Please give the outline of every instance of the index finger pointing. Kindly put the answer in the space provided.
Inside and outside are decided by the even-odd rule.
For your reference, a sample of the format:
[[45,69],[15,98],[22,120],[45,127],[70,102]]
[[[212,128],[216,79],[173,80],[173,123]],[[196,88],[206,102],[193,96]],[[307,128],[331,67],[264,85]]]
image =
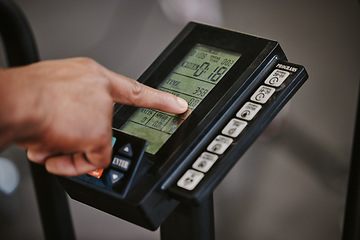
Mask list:
[[114,78],[112,78],[112,90],[111,94],[114,101],[120,103],[140,107],[156,109],[162,111],[177,114],[183,113],[187,110],[188,106],[187,102],[183,99],[175,96],[175,95],[158,90],[145,85],[124,76],[113,73]]

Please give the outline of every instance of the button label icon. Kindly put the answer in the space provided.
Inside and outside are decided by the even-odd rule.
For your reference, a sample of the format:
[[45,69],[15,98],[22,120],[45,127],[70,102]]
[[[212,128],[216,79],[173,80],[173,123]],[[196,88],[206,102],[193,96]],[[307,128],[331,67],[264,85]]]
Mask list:
[[262,107],[260,104],[256,104],[251,102],[247,102],[239,111],[236,115],[236,117],[246,120],[250,121],[251,120],[252,120]]
[[218,135],[210,144],[207,149],[207,151],[218,154],[220,155],[224,153],[226,149],[230,146],[234,139],[220,135]]
[[277,69],[275,69],[267,78],[264,83],[272,86],[279,87],[286,79],[290,74],[289,72]]
[[245,121],[234,118],[234,119],[231,120],[222,131],[222,134],[235,138],[239,136],[240,133],[244,130],[247,125],[247,122]]
[[177,186],[185,189],[190,191],[194,189],[202,179],[204,176],[204,174],[200,172],[190,169],[180,178],[181,179],[177,182]]
[[273,94],[275,92],[275,88],[273,88],[265,86],[260,86],[256,92],[252,95],[251,100],[255,102],[257,102],[263,104],[267,102]]
[[203,152],[200,157],[196,160],[192,167],[197,170],[205,173],[209,171],[218,158],[218,156],[217,155],[205,152]]

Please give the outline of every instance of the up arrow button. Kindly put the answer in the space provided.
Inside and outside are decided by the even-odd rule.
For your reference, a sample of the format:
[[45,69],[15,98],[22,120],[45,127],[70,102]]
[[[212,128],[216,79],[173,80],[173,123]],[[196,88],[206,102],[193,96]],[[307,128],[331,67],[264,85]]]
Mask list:
[[132,157],[133,155],[133,153],[132,148],[130,143],[126,144],[120,148],[119,148],[118,152],[123,155],[128,157]]

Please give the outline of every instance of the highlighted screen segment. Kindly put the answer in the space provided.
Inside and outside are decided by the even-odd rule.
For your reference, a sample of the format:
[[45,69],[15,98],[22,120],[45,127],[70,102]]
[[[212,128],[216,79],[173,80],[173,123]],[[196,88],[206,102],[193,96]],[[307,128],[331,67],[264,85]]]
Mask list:
[[119,130],[146,140],[149,142],[146,152],[152,154],[156,154],[157,152],[171,136],[182,123],[189,115],[202,101],[219,82],[223,77],[241,56],[241,54],[201,44],[196,44],[157,88],[159,90],[171,93],[184,99],[188,102],[189,109],[186,113],[179,115],[170,114],[159,111],[142,108],[137,109],[134,113]]

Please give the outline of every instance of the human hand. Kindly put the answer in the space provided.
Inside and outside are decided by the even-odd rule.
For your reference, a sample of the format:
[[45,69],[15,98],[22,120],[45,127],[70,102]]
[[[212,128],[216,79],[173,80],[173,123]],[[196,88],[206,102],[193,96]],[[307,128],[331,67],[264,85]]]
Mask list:
[[112,134],[111,125],[113,110],[113,103],[115,102],[142,107],[152,108],[171,113],[184,113],[187,109],[187,104],[185,100],[178,98],[173,95],[153,89],[128,78],[110,71],[89,58],[75,58],[71,59],[46,61],[10,70],[11,80],[16,80],[23,90],[22,99],[32,99],[34,108],[25,110],[33,116],[18,133],[15,142],[28,149],[27,155],[31,161],[45,165],[48,171],[55,174],[71,176],[83,174],[96,169],[104,168],[110,163],[111,153],[111,140]]

